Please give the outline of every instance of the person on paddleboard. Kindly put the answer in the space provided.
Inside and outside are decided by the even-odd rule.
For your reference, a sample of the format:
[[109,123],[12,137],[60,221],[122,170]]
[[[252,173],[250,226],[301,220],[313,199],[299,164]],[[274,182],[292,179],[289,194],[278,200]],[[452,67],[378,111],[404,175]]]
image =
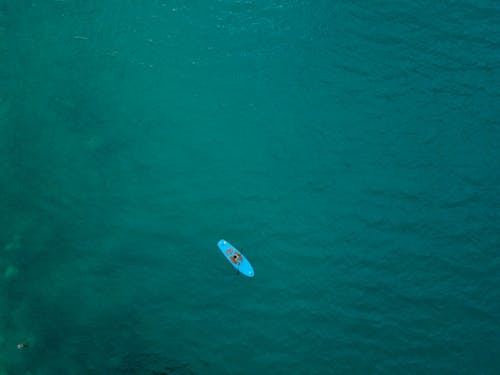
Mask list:
[[236,251],[231,257],[231,261],[235,264],[240,264],[242,260],[242,256],[238,253]]

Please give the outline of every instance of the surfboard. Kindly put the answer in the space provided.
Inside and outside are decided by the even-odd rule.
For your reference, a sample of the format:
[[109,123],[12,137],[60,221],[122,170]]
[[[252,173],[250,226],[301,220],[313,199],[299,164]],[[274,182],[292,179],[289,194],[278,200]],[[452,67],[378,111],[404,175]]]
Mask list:
[[222,239],[218,243],[218,247],[222,253],[233,267],[237,269],[240,273],[248,277],[254,277],[254,271],[250,263],[243,254],[232,245],[228,242]]

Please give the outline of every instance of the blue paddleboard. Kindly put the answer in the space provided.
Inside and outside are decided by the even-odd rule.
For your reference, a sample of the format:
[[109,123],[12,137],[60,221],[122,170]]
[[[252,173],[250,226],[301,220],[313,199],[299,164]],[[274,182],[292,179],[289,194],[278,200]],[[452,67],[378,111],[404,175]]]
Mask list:
[[242,253],[225,240],[220,240],[218,243],[218,247],[226,258],[239,272],[248,277],[254,277],[254,270],[249,262]]

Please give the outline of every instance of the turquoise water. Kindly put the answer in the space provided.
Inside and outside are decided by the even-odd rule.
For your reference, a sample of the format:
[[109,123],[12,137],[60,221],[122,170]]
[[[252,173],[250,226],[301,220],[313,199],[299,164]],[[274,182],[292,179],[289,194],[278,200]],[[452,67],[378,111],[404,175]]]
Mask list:
[[[500,373],[500,162],[500,2],[492,0],[392,1],[107,1],[0,1],[0,375],[11,374],[496,374]],[[215,245],[223,237],[242,250],[255,268],[255,279],[237,276]],[[28,342],[29,348],[15,349],[20,342]]]

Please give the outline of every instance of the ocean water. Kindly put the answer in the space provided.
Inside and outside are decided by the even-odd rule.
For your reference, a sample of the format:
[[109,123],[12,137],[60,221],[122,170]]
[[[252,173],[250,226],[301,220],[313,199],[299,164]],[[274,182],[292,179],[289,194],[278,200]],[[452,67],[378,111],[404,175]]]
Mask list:
[[[500,374],[500,2],[495,0],[335,1],[270,0],[157,1],[0,0],[0,374]],[[255,268],[255,279],[238,276],[215,246],[222,237],[241,249]],[[30,345],[23,350],[15,348],[21,341]]]

